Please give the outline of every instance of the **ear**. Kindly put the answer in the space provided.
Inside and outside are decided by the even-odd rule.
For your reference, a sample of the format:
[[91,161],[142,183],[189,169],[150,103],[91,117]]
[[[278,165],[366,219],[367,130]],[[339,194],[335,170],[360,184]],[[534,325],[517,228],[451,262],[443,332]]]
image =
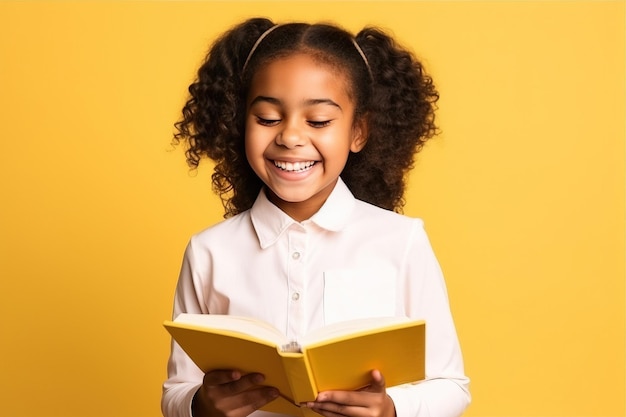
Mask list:
[[352,139],[350,149],[351,152],[356,153],[362,150],[367,142],[368,134],[368,120],[366,116],[362,116],[357,120],[354,123],[352,130]]

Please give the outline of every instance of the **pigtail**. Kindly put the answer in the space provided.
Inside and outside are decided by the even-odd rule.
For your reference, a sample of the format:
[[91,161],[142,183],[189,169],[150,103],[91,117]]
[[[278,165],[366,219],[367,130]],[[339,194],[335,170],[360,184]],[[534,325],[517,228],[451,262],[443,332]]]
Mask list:
[[356,40],[367,58],[372,76],[371,91],[367,113],[369,133],[367,144],[361,152],[353,154],[342,176],[357,198],[363,199],[384,208],[400,211],[404,203],[405,182],[408,171],[413,167],[415,154],[421,150],[425,142],[436,134],[435,115],[436,103],[439,97],[432,80],[425,72],[421,63],[407,50],[397,45],[392,38],[378,28],[366,28],[357,34]]
[[176,144],[185,141],[188,146],[185,153],[189,166],[195,169],[203,157],[208,157],[216,163],[212,177],[213,190],[221,197],[227,217],[242,211],[239,207],[250,207],[253,202],[250,196],[255,196],[261,188],[261,183],[245,159],[244,144],[245,100],[243,88],[243,69],[244,63],[253,44],[263,32],[274,25],[269,19],[255,18],[246,21],[222,35],[212,46],[198,71],[196,80],[189,86],[189,97],[182,111],[182,119],[175,123],[176,132],[173,139]]

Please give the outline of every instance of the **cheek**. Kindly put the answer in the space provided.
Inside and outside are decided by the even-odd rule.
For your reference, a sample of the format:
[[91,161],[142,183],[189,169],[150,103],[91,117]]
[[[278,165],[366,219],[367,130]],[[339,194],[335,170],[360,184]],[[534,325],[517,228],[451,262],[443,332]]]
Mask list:
[[321,152],[334,155],[339,159],[347,158],[350,151],[352,141],[350,134],[344,129],[333,132],[329,132],[323,136],[318,138],[317,145]]
[[258,130],[252,127],[246,129],[244,141],[246,157],[249,163],[256,172],[260,165],[264,164],[264,157],[265,149],[267,144],[263,141],[259,134]]
[[252,141],[250,136],[248,132],[247,133],[246,131],[244,144],[246,157],[251,164],[253,160],[255,152],[254,145],[254,141]]
[[246,155],[249,159],[253,150],[255,142],[256,141],[252,139],[255,137],[255,128],[253,123],[247,118],[245,126],[244,141]]

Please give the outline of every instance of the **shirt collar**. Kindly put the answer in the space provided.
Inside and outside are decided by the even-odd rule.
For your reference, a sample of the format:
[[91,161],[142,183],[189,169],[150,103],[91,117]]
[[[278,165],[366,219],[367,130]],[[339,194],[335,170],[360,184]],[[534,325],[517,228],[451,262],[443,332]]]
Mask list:
[[346,225],[350,218],[354,209],[356,200],[340,177],[333,190],[320,210],[309,219],[301,223],[294,220],[268,200],[263,188],[249,212],[262,249],[268,247],[275,243],[290,226],[297,224],[303,227],[310,223],[314,223],[321,228],[334,232],[342,230]]

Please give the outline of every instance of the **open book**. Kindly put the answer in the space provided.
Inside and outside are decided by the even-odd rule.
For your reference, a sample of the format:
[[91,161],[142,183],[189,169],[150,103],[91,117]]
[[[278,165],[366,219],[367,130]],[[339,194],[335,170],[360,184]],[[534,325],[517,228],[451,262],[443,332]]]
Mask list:
[[243,373],[259,372],[265,375],[264,385],[276,387],[280,392],[279,398],[266,405],[263,410],[295,415],[307,415],[313,411],[299,407],[300,403],[314,400],[320,391],[333,390],[356,390],[369,384],[371,379],[370,371],[377,368],[384,376],[387,387],[424,379],[425,369],[425,321],[398,317],[369,318],[342,322],[320,328],[298,341],[287,340],[283,334],[268,323],[252,318],[224,315],[202,314],[181,314],[173,321],[165,321],[164,325],[174,339],[203,372],[216,369],[237,369]]

